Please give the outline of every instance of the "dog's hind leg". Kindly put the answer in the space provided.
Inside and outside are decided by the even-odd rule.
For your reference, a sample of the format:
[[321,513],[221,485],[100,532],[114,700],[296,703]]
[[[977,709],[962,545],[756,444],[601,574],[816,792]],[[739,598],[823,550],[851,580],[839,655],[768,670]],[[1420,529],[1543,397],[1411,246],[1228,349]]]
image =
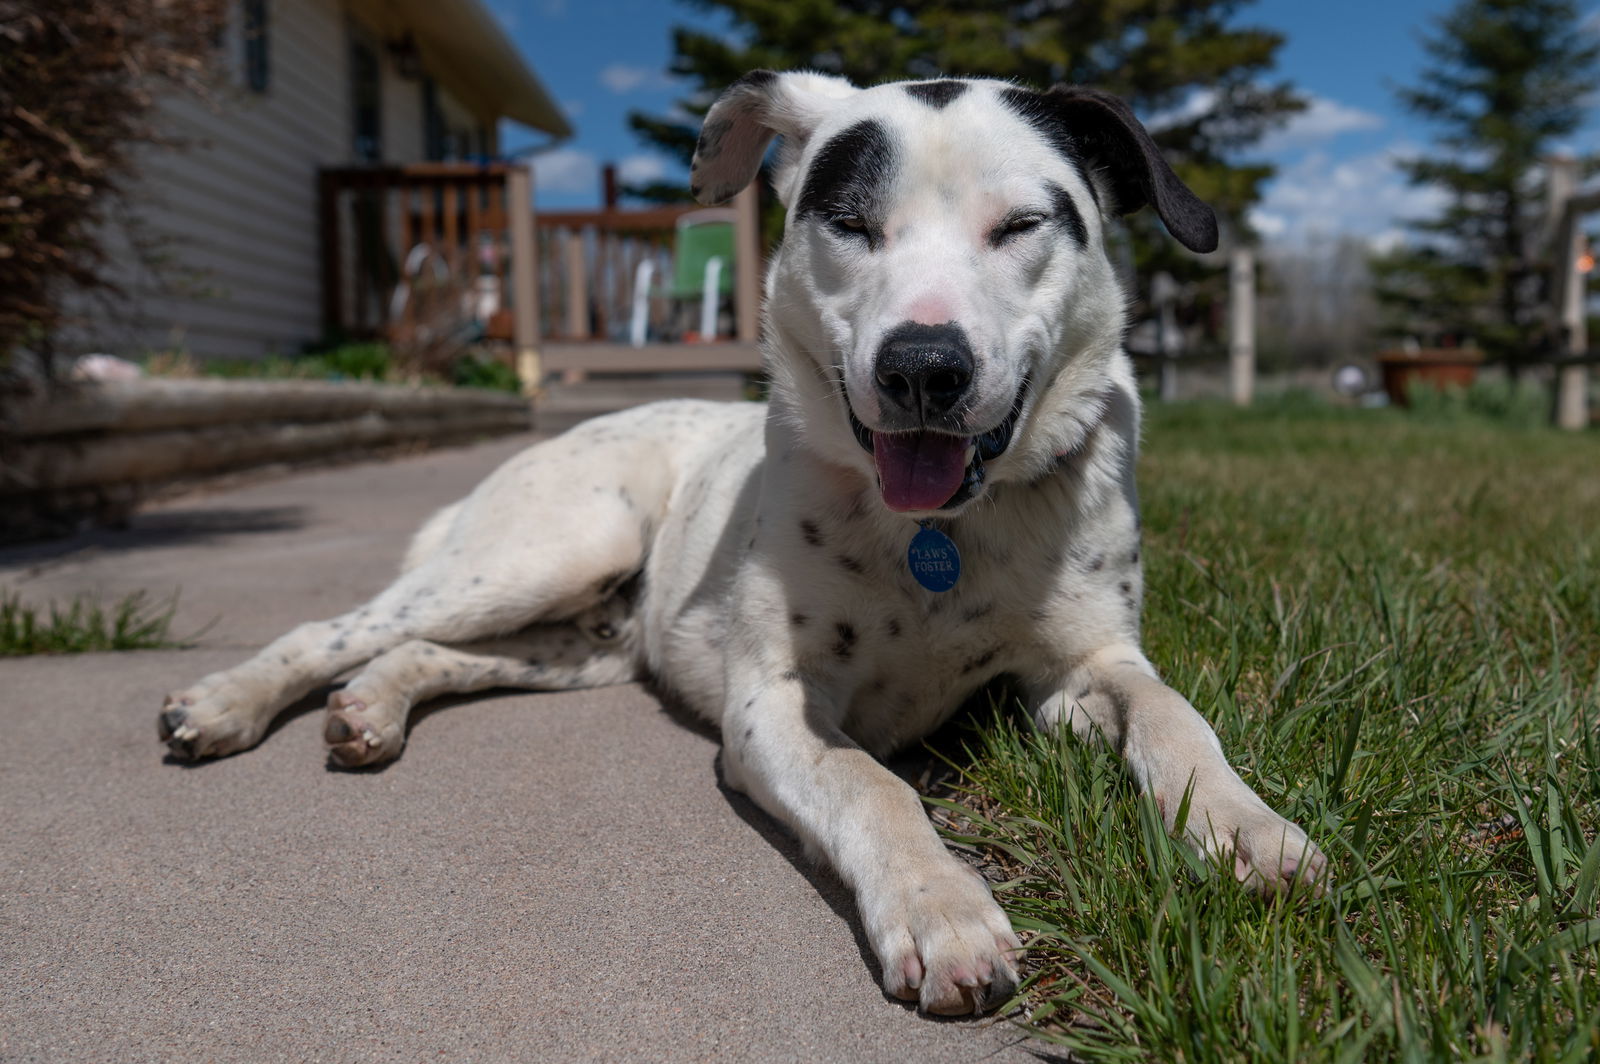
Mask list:
[[619,595],[568,624],[536,626],[511,636],[465,646],[448,646],[422,640],[408,641],[374,659],[341,690],[330,696],[324,734],[332,761],[347,767],[374,765],[397,758],[405,744],[408,718],[413,706],[444,694],[474,692],[500,687],[552,690],[602,686],[637,679],[639,671],[626,604]]
[[160,736],[176,756],[189,759],[234,753],[258,743],[276,713],[344,672],[412,639],[468,644],[516,632],[534,624],[566,621],[605,600],[640,569],[676,478],[670,450],[637,435],[620,439],[614,425],[608,437],[579,429],[527,451],[492,474],[461,505],[447,531],[429,526],[430,552],[369,604],[335,619],[302,624],[238,667],[211,675],[169,697],[158,720]]

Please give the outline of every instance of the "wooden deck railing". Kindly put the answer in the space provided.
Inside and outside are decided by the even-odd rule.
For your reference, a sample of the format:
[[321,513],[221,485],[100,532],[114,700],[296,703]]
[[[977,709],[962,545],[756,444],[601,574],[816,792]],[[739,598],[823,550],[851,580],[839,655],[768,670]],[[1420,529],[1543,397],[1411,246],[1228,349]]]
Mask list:
[[[671,260],[678,221],[703,209],[693,205],[637,209],[606,208],[588,211],[545,211],[538,215],[541,304],[552,311],[544,336],[565,341],[625,341],[630,327],[639,263],[654,258],[658,288],[672,275]],[[760,251],[756,197],[752,188],[735,199],[730,214],[735,227],[735,260],[733,267],[733,339],[754,344],[759,327]],[[649,300],[650,335],[657,337],[677,332],[667,299],[652,295]]]
[[[329,332],[348,336],[394,338],[414,326],[415,301],[405,297],[423,283],[417,276],[444,265],[458,298],[487,339],[512,344],[520,367],[537,374],[536,352],[544,340],[616,344],[626,339],[636,267],[646,257],[657,258],[659,278],[667,278],[677,221],[693,207],[670,207],[534,213],[529,169],[509,162],[483,165],[432,163],[326,169],[320,177],[324,324]],[[735,200],[734,339],[753,346],[759,329],[760,248],[755,191],[750,189]],[[652,300],[652,323],[663,326],[669,314],[664,301]]]
[[388,336],[407,326],[414,305],[396,297],[397,287],[442,262],[488,338],[513,343],[519,350],[535,346],[539,316],[535,278],[531,177],[526,167],[498,162],[486,165],[433,163],[396,166],[354,167],[322,170],[320,194],[323,265],[323,318],[329,332],[353,336]]

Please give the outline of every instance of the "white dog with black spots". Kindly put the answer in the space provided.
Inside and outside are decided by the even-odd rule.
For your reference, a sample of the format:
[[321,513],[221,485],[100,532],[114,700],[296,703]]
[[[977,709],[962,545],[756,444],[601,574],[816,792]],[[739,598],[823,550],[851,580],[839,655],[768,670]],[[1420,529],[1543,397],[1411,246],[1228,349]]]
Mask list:
[[780,141],[772,178],[788,219],[766,279],[764,351],[772,392],[768,404],[670,401],[595,419],[518,455],[420,530],[397,582],[354,613],[297,627],[249,661],[171,695],[160,717],[160,737],[182,758],[225,756],[258,743],[276,713],[349,668],[362,669],[329,703],[324,735],[339,766],[373,765],[399,756],[411,707],[437,695],[496,687],[565,688],[649,679],[722,729],[724,776],[826,860],[852,889],[887,992],[939,1014],[992,1008],[1015,990],[1017,938],[984,882],[941,844],[915,792],[877,759],[930,733],[986,682],[1007,676],[1041,729],[1068,727],[1111,744],[1172,825],[1188,797],[1187,841],[1230,862],[1240,880],[1270,892],[1319,881],[1327,861],[1300,829],[1274,813],[1231,769],[1211,728],[1181,694],[1165,685],[1140,650],[1140,527],[1134,477],[1140,413],[1135,379],[1122,346],[1126,300],[1104,246],[1104,217],[1152,206],[1176,240],[1197,252],[1216,246],[1215,217],[1175,175],[1129,109],[1116,97],[1073,86],[1037,92],[1000,81],[952,79],[857,88],[833,76],[755,72],[726,90],[706,117],[691,176],[702,202],[723,202],[754,180],[773,139]]

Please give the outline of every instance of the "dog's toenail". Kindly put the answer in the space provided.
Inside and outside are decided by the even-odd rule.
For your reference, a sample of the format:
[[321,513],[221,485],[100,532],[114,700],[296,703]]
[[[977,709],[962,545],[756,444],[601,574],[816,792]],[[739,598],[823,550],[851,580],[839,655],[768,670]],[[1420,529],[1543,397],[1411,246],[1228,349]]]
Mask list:
[[182,709],[174,707],[165,710],[158,719],[158,730],[161,741],[165,741],[171,738],[176,731],[182,726],[186,718],[186,714]]
[[355,734],[354,730],[344,718],[337,716],[330,716],[325,727],[324,737],[326,742],[335,744],[345,742],[352,738]]

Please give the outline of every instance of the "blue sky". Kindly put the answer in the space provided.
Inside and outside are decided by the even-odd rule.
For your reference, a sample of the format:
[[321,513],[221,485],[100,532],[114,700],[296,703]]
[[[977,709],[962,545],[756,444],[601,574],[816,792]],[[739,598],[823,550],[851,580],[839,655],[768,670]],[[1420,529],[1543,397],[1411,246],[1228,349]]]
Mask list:
[[[1422,57],[1418,33],[1451,5],[1450,0],[1349,0],[1340,4],[1305,0],[1261,0],[1243,9],[1236,21],[1278,29],[1288,38],[1279,55],[1279,71],[1312,99],[1311,108],[1256,152],[1280,169],[1256,215],[1257,226],[1269,240],[1298,242],[1322,234],[1351,233],[1381,241],[1395,238],[1400,218],[1428,213],[1434,204],[1427,191],[1408,188],[1393,166],[1393,159],[1427,145],[1431,131],[1398,109],[1392,88],[1412,81]],[[599,165],[617,163],[625,179],[682,178],[682,167],[649,151],[626,127],[629,110],[667,114],[686,88],[666,74],[672,53],[670,27],[682,24],[726,30],[726,24],[690,5],[659,0],[487,0],[577,128],[576,137],[537,158],[537,201],[546,208],[592,206],[599,201]],[[1572,146],[1584,150],[1600,149],[1600,121],[1592,121]],[[505,139],[509,149],[540,142],[544,137],[512,128]],[[1600,2],[1586,5],[1589,25],[1600,27]]]

